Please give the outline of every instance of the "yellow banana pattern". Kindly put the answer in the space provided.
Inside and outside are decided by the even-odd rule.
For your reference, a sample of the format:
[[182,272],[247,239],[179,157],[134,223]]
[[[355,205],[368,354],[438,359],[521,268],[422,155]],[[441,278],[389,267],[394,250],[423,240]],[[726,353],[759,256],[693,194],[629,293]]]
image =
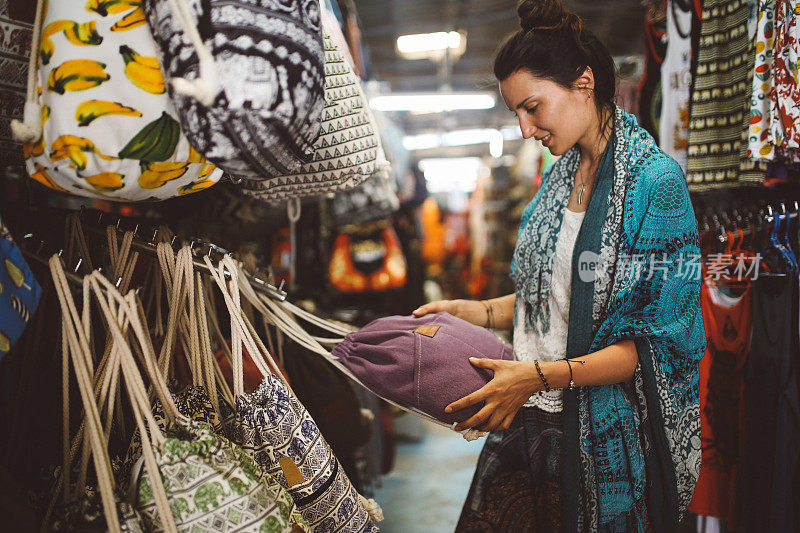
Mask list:
[[146,24],[146,20],[144,11],[142,7],[138,7],[133,11],[124,16],[123,18],[118,21],[111,27],[111,31],[117,32],[130,30],[142,25]]
[[59,161],[65,159],[70,159],[70,166],[79,172],[85,170],[88,159],[87,153],[94,153],[99,157],[108,161],[115,159],[104,155],[99,152],[92,141],[88,139],[71,135],[62,135],[54,141],[50,155],[51,161]]
[[80,46],[96,46],[102,43],[103,38],[97,32],[96,25],[96,21],[92,21],[84,23],[79,23],[68,20],[58,20],[49,24],[42,32],[42,39],[39,50],[41,63],[44,65],[48,64],[53,54],[55,48],[51,37],[57,33],[62,31],[70,43]]
[[142,116],[141,112],[133,108],[122,105],[121,103],[101,100],[89,100],[80,104],[76,109],[76,118],[79,127],[89,126],[93,121],[98,118],[107,115],[124,115],[138,117]]
[[[78,7],[45,1],[45,15],[38,49],[42,79],[37,89],[43,104],[41,120],[46,132],[40,142],[23,144],[32,179],[53,190],[74,194],[127,201],[185,195],[206,189],[218,181],[219,170],[186,142],[174,117],[160,108],[154,95],[166,102],[166,85],[148,29],[142,0],[83,0]],[[47,124],[51,106],[59,118],[55,124]],[[86,91],[86,98],[61,97]],[[115,133],[103,137],[106,126]],[[103,161],[118,161],[109,168]],[[101,152],[112,149],[113,157]]]
[[142,172],[138,181],[140,187],[144,189],[155,189],[160,187],[170,181],[180,178],[186,171],[189,165],[188,163],[178,163],[167,162],[163,163],[141,163]]
[[9,339],[6,335],[1,332],[0,333],[0,352],[7,352],[9,351],[11,347],[11,343]]
[[24,284],[25,280],[25,275],[22,269],[21,269],[9,259],[7,257],[5,260],[5,266],[8,274],[14,284],[19,288]]
[[203,190],[213,186],[216,182],[212,180],[208,179],[201,179],[178,188],[178,194],[181,195],[189,194]]
[[45,186],[54,190],[61,192],[67,192],[65,189],[54,182],[47,172],[47,169],[42,165],[38,163],[35,163],[35,168],[37,172],[31,174],[31,178]]
[[140,7],[141,3],[141,0],[89,0],[86,5],[86,10],[94,12],[104,17],[110,14],[115,14],[130,10],[131,8]]
[[107,192],[114,191],[120,189],[124,186],[124,182],[122,174],[115,172],[105,172],[91,176],[85,178],[87,182],[97,190]]
[[125,63],[125,74],[137,87],[152,94],[161,94],[165,92],[166,88],[165,83],[157,58],[153,56],[142,56],[130,47],[123,45],[118,49]]
[[47,90],[63,95],[65,91],[82,91],[96,87],[110,79],[110,75],[105,72],[106,64],[97,61],[84,59],[78,59],[64,62],[56,68],[50,71],[47,82]]

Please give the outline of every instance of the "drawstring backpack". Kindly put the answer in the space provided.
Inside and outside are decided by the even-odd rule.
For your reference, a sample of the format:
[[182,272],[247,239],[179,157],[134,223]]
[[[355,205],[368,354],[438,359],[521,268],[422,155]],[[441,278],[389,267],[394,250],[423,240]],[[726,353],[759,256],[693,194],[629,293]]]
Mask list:
[[24,122],[11,121],[15,139],[22,141],[27,170],[33,179],[52,189],[76,195],[120,201],[161,200],[198,191],[213,185],[221,178],[222,171],[206,161],[188,142],[175,115],[155,52],[155,46],[139,1],[113,2],[94,0],[77,2],[51,1],[44,14],[45,0],[39,0],[32,41]]
[[[268,371],[262,371],[264,378],[255,392],[247,394],[243,391],[242,343],[254,359],[259,361],[261,353],[271,359],[265,347],[260,343],[253,327],[242,310],[239,289],[240,285],[239,268],[229,256],[224,259],[216,270],[207,256],[205,260],[223,296],[231,317],[233,356],[232,360],[236,409],[228,428],[231,439],[245,449],[266,472],[288,490],[301,514],[315,531],[336,531],[357,533],[378,531],[372,520],[382,520],[380,508],[374,501],[364,499],[355,489],[314,421],[286,383]],[[225,280],[225,270],[233,274],[229,285]]]
[[295,172],[314,157],[314,143],[319,135],[321,115],[324,104],[324,57],[318,0],[284,0],[280,2],[257,2],[237,0],[208,0],[201,2],[182,0],[145,0],[143,4],[165,70],[171,82],[170,92],[182,125],[194,146],[211,161],[235,178],[261,180]]
[[385,159],[378,135],[378,130],[357,76],[331,35],[332,29],[323,24],[323,33],[325,56],[325,106],[322,113],[321,132],[314,146],[316,151],[313,160],[289,175],[271,177],[259,181],[247,180],[240,184],[245,195],[265,201],[277,201],[295,197],[310,196],[353,188],[389,164]]

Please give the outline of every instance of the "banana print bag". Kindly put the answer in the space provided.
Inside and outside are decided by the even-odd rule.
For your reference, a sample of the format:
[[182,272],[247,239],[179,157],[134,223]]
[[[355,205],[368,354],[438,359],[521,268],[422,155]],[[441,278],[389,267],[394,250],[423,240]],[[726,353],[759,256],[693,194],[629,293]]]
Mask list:
[[120,201],[161,200],[202,190],[217,182],[222,173],[190,146],[176,118],[155,53],[155,46],[149,31],[140,0],[88,0],[50,2],[39,0],[33,43],[24,123],[12,123],[15,137],[23,142],[27,169],[33,179],[53,189],[71,194]]

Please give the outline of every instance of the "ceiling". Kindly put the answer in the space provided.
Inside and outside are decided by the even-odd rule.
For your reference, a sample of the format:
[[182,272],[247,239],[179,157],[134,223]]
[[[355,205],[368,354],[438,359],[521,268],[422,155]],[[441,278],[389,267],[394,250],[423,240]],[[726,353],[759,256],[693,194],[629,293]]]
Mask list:
[[[504,37],[519,28],[515,0],[354,0],[367,50],[371,77],[384,83],[384,89],[392,92],[437,90],[449,84],[453,90],[497,90],[492,71],[492,60],[497,49]],[[564,5],[578,13],[588,25],[608,47],[613,56],[640,55],[644,46],[643,22],[645,11],[641,0],[564,0]],[[491,128],[515,124],[514,118],[504,107],[498,93],[498,103],[493,110],[420,115],[393,113],[391,119],[407,134],[464,128]],[[399,56],[395,50],[396,38],[401,35],[452,30],[465,31],[467,36],[465,53],[448,68],[429,60],[408,60]],[[471,152],[476,155],[488,154],[488,146],[454,149],[460,155]]]

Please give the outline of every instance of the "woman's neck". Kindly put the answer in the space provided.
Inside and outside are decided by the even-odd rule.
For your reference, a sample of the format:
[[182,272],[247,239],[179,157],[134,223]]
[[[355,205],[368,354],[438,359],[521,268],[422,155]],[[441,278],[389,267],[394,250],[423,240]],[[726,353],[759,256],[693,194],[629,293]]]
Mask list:
[[611,123],[603,118],[598,114],[594,115],[594,119],[588,130],[586,135],[577,143],[579,148],[582,164],[594,168],[598,166],[611,135],[612,127]]

